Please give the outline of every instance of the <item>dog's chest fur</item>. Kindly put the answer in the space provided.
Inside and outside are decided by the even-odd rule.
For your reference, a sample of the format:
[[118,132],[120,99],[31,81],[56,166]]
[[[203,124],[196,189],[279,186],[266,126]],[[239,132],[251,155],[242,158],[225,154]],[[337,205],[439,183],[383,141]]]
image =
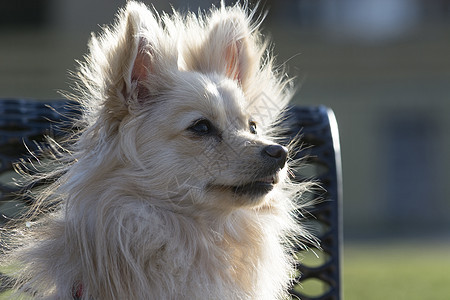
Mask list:
[[[50,269],[57,273],[65,275],[58,278],[47,278],[57,285],[49,297],[59,299],[68,299],[67,290],[73,290],[74,286],[82,285],[83,296],[95,299],[178,299],[273,299],[282,294],[289,280],[288,275],[292,271],[287,254],[279,243],[284,229],[276,225],[286,223],[269,214],[250,209],[237,212],[215,223],[205,222],[201,220],[160,211],[146,217],[154,220],[144,227],[142,226],[143,214],[126,224],[109,224],[109,230],[118,230],[122,232],[124,241],[113,239],[108,244],[92,239],[90,244],[77,245],[76,237],[80,234],[67,229],[72,227],[59,223],[61,231],[54,231],[55,239],[50,239],[27,255],[36,262],[41,263],[41,275]],[[127,244],[128,249],[117,249],[116,245]],[[107,269],[91,268],[97,264],[101,266],[107,264]],[[132,234],[136,227],[140,227],[138,234]],[[80,261],[77,265],[69,264],[72,260]],[[83,226],[79,224],[73,230],[78,230]],[[84,252],[70,250],[84,248]],[[61,256],[61,251],[65,251],[67,255]],[[93,261],[86,262],[85,258]]]

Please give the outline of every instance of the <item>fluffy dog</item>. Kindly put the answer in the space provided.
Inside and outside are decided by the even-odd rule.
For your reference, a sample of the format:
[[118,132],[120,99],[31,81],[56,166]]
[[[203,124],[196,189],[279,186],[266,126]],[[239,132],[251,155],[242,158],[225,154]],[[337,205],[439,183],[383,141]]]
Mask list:
[[294,201],[307,186],[289,181],[288,148],[275,143],[278,118],[292,96],[291,82],[273,64],[273,59],[255,23],[251,22],[254,14],[243,5],[214,8],[205,13],[181,15],[177,13],[158,15],[141,3],[130,2],[118,14],[116,23],[91,39],[88,54],[79,66],[73,99],[80,102],[83,112],[76,128],[82,128],[65,147],[52,141],[54,155],[41,179],[59,177],[37,195],[33,212],[42,212],[47,207],[52,207],[46,218],[28,223],[29,227],[20,232],[25,239],[13,258],[24,265],[16,287],[39,298],[60,299],[274,299],[283,299],[291,280],[295,264],[288,247],[293,237],[309,237],[294,218],[300,205]]

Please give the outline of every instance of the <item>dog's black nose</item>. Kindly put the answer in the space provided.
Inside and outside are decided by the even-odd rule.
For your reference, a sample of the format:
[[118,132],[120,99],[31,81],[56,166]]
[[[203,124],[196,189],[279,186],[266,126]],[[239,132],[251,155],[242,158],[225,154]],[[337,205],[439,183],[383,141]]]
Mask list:
[[281,168],[283,168],[286,162],[287,158],[288,150],[286,147],[279,145],[270,145],[263,148],[263,154],[264,156],[268,156],[276,161],[277,165]]

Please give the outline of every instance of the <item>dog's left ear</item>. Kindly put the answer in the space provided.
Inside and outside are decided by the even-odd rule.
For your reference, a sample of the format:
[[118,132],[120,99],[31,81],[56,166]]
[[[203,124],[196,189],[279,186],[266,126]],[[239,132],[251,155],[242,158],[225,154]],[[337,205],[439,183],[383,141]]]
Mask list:
[[187,50],[190,57],[190,68],[205,73],[216,73],[223,74],[229,78],[238,81],[245,88],[248,81],[257,71],[262,52],[258,50],[253,32],[255,28],[251,28],[250,20],[243,10],[234,8],[222,8],[214,12],[207,21],[208,25],[202,44],[191,50]]

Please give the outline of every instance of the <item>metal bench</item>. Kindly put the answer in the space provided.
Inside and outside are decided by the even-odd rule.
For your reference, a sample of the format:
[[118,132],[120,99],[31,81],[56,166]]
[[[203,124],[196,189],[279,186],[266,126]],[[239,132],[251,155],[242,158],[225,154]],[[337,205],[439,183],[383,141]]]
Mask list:
[[[337,126],[333,112],[325,107],[305,107],[293,106],[286,112],[286,121],[289,126],[289,131],[286,135],[286,142],[300,134],[302,138],[302,147],[297,153],[295,158],[303,158],[308,167],[303,168],[296,176],[295,180],[301,181],[314,179],[319,182],[323,189],[320,193],[310,197],[323,199],[302,216],[305,225],[316,229],[316,234],[321,243],[321,249],[315,249],[314,245],[308,245],[312,249],[304,256],[305,251],[299,244],[294,251],[299,254],[298,268],[299,272],[295,279],[295,284],[290,292],[294,299],[299,298],[303,300],[337,300],[342,298],[341,272],[342,222],[341,217],[342,187],[340,151]],[[12,163],[29,154],[29,150],[36,151],[44,141],[43,135],[60,136],[71,126],[70,118],[79,114],[75,106],[69,106],[66,100],[50,101],[43,101],[16,99],[0,99],[0,227],[5,225],[8,220],[20,213],[20,209],[30,204],[28,199],[17,200],[13,195],[18,188],[8,183],[14,175]],[[0,292],[11,287],[6,284],[5,276],[0,274]],[[312,253],[318,256],[311,259],[301,259]],[[308,282],[314,282],[310,289]]]

